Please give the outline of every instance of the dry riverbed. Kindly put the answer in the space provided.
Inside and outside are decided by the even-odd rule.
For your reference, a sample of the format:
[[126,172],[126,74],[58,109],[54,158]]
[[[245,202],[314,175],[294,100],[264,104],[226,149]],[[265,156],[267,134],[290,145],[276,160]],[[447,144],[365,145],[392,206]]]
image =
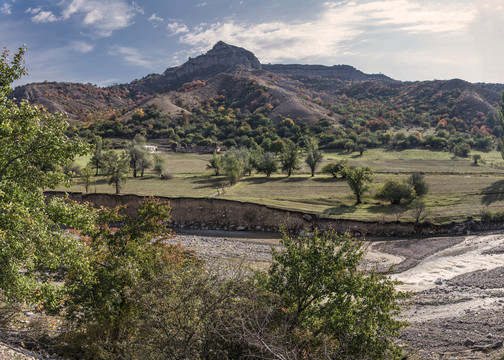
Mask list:
[[[414,292],[409,305],[400,316],[411,324],[402,333],[402,340],[408,344],[408,359],[501,359],[504,355],[503,341],[504,334],[504,235],[497,232],[470,236],[410,239],[374,239],[366,243],[367,254],[363,267],[384,271],[394,266],[390,276],[401,281],[400,290]],[[169,242],[182,244],[186,248],[195,250],[197,255],[210,263],[221,263],[235,265],[251,265],[256,268],[267,269],[271,260],[270,251],[272,246],[279,246],[280,236],[276,234],[193,230],[187,231],[179,229]],[[32,359],[36,358],[2,346],[0,341],[0,359]]]
[[[499,359],[504,353],[502,343],[504,336],[504,234],[490,233],[470,236],[412,239],[402,240],[398,239],[374,240],[367,243],[368,251],[364,266],[383,271],[394,265],[391,276],[401,281],[400,290],[414,292],[409,305],[401,316],[412,324],[402,332],[402,339],[408,343],[409,359]],[[271,259],[269,252],[271,246],[278,246],[280,236],[256,233],[196,231],[189,234],[182,231],[170,241],[195,250],[202,257],[210,261],[237,260],[265,268]]]

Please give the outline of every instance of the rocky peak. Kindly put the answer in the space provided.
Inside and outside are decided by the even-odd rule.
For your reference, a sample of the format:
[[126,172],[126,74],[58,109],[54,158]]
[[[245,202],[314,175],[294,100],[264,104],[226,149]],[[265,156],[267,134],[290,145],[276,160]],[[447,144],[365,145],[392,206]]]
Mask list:
[[207,78],[216,74],[224,72],[234,72],[237,68],[242,67],[250,69],[261,69],[261,63],[253,53],[240,47],[233,46],[225,43],[223,41],[219,41],[205,54],[192,58],[182,65],[178,67],[168,69],[164,75],[171,75],[177,78],[184,77],[190,75],[195,75],[200,78]]

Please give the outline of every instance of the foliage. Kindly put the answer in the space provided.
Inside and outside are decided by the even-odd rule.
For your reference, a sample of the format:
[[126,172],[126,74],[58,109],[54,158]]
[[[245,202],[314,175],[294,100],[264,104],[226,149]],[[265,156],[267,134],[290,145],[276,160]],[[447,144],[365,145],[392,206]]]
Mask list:
[[353,166],[349,166],[346,170],[346,180],[356,198],[356,204],[360,204],[362,195],[369,190],[369,186],[365,184],[372,182],[371,174],[373,174],[373,170],[369,167],[364,167],[358,168]]
[[44,110],[23,101],[18,104],[7,98],[11,83],[26,73],[21,61],[26,49],[19,49],[10,62],[8,49],[3,51],[0,61],[0,266],[0,292],[6,300],[30,303],[45,303],[52,307],[62,299],[61,288],[52,281],[61,278],[65,268],[78,257],[79,249],[71,237],[55,225],[48,213],[51,204],[45,203],[41,188],[51,188],[69,182],[69,178],[59,169],[72,163],[74,156],[86,154],[88,147],[83,142],[66,136],[67,122],[62,114],[51,115]]
[[[86,350],[94,352],[93,356],[104,358],[120,358],[122,344],[129,341],[135,334],[136,328],[130,325],[142,315],[136,307],[130,293],[136,287],[151,279],[169,265],[182,268],[186,262],[197,261],[179,248],[166,245],[164,241],[171,231],[163,224],[170,219],[170,207],[168,203],[149,198],[140,204],[137,217],[131,218],[120,215],[119,209],[102,209],[97,213],[96,226],[83,230],[80,234],[81,239],[86,246],[86,253],[82,260],[71,267],[68,272],[66,285],[68,297],[65,307],[68,318],[75,322],[77,329],[88,329],[83,333],[100,334],[94,348]],[[109,224],[121,222],[121,228],[111,228]]]
[[347,160],[341,160],[337,162],[332,162],[328,163],[322,167],[321,172],[329,174],[336,178],[338,177],[338,175],[342,178],[346,178],[346,172],[349,165]]
[[219,176],[222,169],[224,165],[224,159],[222,155],[215,152],[214,152],[212,157],[209,161],[206,168],[211,169],[215,172],[214,173],[215,176]]
[[310,236],[290,237],[284,233],[282,241],[283,251],[272,250],[273,263],[268,275],[268,289],[281,298],[283,320],[278,321],[281,327],[286,322],[290,330],[286,344],[293,341],[296,345],[282,350],[291,352],[291,356],[276,354],[276,358],[336,358],[359,359],[366,358],[381,359],[398,357],[401,350],[393,343],[403,323],[395,319],[400,309],[399,302],[406,295],[395,291],[396,283],[383,274],[372,273],[367,274],[362,270],[358,270],[358,266],[364,255],[363,243],[347,234],[339,235],[330,231],[322,234],[316,232]]
[[277,160],[274,154],[270,152],[265,152],[258,160],[256,165],[256,169],[259,173],[263,173],[269,178],[271,174],[275,173],[278,169],[278,165]]
[[483,162],[482,158],[480,154],[473,154],[472,157],[473,161],[473,165],[478,165],[478,162]]
[[453,153],[457,156],[462,157],[467,157],[469,154],[471,150],[471,148],[469,144],[463,142],[456,145],[455,146],[453,149]]
[[89,189],[91,185],[92,185],[94,181],[93,180],[94,171],[89,164],[82,170],[82,178],[84,183],[85,191],[87,194],[89,191]]
[[425,179],[424,175],[420,173],[415,173],[411,174],[407,181],[413,188],[416,196],[421,197],[427,194],[429,190],[429,186]]
[[307,148],[307,156],[305,160],[306,164],[310,167],[311,172],[311,176],[313,177],[316,169],[323,159],[323,155],[322,151],[320,151],[318,147],[318,143],[314,139],[310,139],[312,140],[308,141]]
[[140,171],[143,178],[145,169],[149,168],[152,164],[149,153],[146,147],[146,139],[140,135],[136,135],[134,139],[129,143],[127,151],[129,157],[130,167],[133,171],[133,177],[137,178],[137,172]]
[[237,155],[231,152],[226,155],[224,159],[224,165],[223,167],[227,178],[231,186],[236,184],[239,180],[243,174],[244,170],[243,164],[240,158],[237,157]]
[[375,195],[377,199],[386,201],[390,201],[392,205],[399,205],[403,199],[408,200],[412,199],[414,197],[415,193],[413,186],[406,182],[403,182],[392,179],[389,179],[379,188]]
[[293,172],[300,169],[300,147],[295,143],[291,141],[286,142],[285,150],[280,154],[279,158],[282,170],[282,171],[286,172],[289,178]]
[[124,153],[120,156],[113,150],[109,150],[104,156],[104,165],[105,171],[107,175],[109,185],[114,185],[116,190],[116,194],[119,194],[121,189],[127,181],[127,175],[130,170],[130,159],[128,155]]
[[502,95],[500,106],[497,112],[498,117],[500,125],[500,129],[501,133],[499,139],[499,146],[502,158],[504,159],[504,92]]
[[415,224],[418,224],[426,219],[429,215],[430,214],[425,203],[419,199],[417,197],[410,205],[410,212],[415,222]]
[[153,158],[154,160],[154,165],[153,169],[156,174],[160,177],[162,176],[165,170],[166,164],[165,166],[165,162],[163,158],[160,154],[154,154]]

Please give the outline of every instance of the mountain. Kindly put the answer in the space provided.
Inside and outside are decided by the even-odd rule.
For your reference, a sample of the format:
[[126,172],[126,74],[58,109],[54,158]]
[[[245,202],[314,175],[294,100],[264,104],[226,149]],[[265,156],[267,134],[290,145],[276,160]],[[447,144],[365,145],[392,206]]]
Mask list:
[[442,118],[450,129],[465,132],[471,131],[476,127],[476,131],[493,132],[497,123],[495,110],[499,103],[504,84],[473,84],[459,79],[410,82],[397,81],[382,74],[366,74],[348,65],[325,66],[321,65],[275,64],[261,64],[253,52],[220,41],[205,54],[190,59],[180,66],[169,68],[161,74],[151,74],[127,84],[101,88],[88,84],[62,83],[40,83],[24,85],[15,89],[11,96],[41,105],[52,111],[66,112],[75,125],[100,121],[112,121],[126,123],[141,109],[154,109],[159,118],[162,114],[164,123],[176,122],[181,118],[202,121],[213,103],[236,112],[238,117],[248,114],[259,114],[271,119],[276,125],[286,118],[296,119],[311,126],[322,119],[327,119],[336,126],[358,127],[372,131],[414,126],[426,128],[436,126]]

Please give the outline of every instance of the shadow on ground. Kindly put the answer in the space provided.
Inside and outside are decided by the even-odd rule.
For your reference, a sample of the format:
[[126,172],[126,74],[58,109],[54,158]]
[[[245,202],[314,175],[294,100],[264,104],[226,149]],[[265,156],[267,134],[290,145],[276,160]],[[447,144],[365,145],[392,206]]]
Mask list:
[[482,202],[485,205],[489,205],[495,202],[502,201],[504,200],[504,180],[500,180],[495,182],[491,185],[483,189],[482,192],[483,195]]

